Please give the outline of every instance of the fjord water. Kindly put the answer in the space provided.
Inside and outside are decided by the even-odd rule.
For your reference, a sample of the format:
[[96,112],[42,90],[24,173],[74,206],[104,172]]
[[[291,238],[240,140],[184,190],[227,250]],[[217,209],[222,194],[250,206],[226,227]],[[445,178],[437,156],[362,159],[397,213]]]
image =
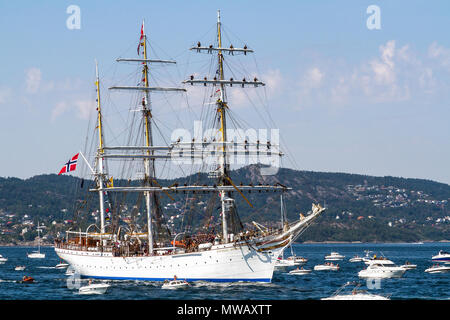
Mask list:
[[[25,253],[30,252],[35,248],[15,247],[0,247],[0,253],[9,260],[0,266],[0,300],[157,300],[161,299],[168,300],[178,299],[199,300],[207,299],[222,300],[228,299],[241,300],[315,300],[332,295],[335,291],[348,281],[358,281],[363,289],[375,294],[388,295],[394,300],[422,299],[427,300],[450,300],[450,273],[438,274],[428,274],[423,271],[432,265],[431,257],[441,250],[450,251],[450,243],[397,244],[293,244],[294,254],[309,259],[304,268],[313,269],[314,265],[325,262],[324,257],[334,250],[346,256],[344,260],[335,262],[341,267],[339,271],[315,271],[307,275],[288,275],[289,269],[275,271],[273,278],[271,283],[220,283],[194,282],[190,288],[173,290],[161,289],[161,282],[129,281],[109,281],[110,286],[104,295],[80,295],[76,288],[79,280],[82,285],[88,283],[86,279],[76,279],[64,274],[66,270],[53,268],[60,262],[53,248],[42,247],[41,251],[46,253],[46,259],[28,259]],[[400,266],[407,261],[417,265],[416,269],[408,270],[401,279],[384,279],[379,282],[367,282],[363,279],[359,279],[357,273],[365,267],[364,262],[350,263],[348,260],[355,255],[363,256],[365,250],[371,250],[372,254],[383,255]],[[19,283],[24,275],[33,276],[35,283],[27,284]],[[25,271],[15,271],[14,267],[20,265],[26,265]],[[284,256],[290,255],[289,247]]]

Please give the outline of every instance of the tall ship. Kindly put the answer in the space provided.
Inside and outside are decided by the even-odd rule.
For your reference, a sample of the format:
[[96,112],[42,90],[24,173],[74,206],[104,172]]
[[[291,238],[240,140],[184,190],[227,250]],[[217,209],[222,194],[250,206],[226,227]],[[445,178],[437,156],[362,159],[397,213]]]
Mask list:
[[[225,63],[237,56],[244,58],[254,51],[246,46],[223,45],[222,26],[218,10],[214,44],[204,46],[199,42],[190,48],[193,54],[207,54],[211,62],[213,73],[205,76],[190,75],[177,87],[151,86],[152,72],[156,65],[171,65],[176,61],[150,58],[148,48],[149,44],[143,23],[136,58],[120,58],[116,61],[136,65],[141,77],[137,86],[113,86],[109,88],[126,94],[135,93],[137,108],[129,111],[133,113],[130,123],[124,121],[126,131],[130,133],[124,144],[105,143],[116,139],[106,140],[104,117],[100,96],[100,79],[96,67],[96,115],[95,136],[98,143],[93,158],[93,165],[88,167],[93,178],[89,193],[98,203],[98,223],[87,226],[85,230],[67,230],[63,236],[55,240],[55,253],[83,277],[102,279],[163,281],[175,277],[189,281],[233,282],[238,281],[271,282],[277,258],[326,209],[317,204],[312,204],[312,209],[292,222],[284,221],[275,227],[267,227],[255,221],[243,223],[238,215],[238,202],[250,207],[258,215],[247,195],[257,197],[278,196],[283,205],[283,197],[292,189],[278,182],[270,184],[233,181],[230,166],[236,157],[251,157],[260,162],[258,157],[283,157],[278,143],[251,139],[233,140],[227,135],[234,118],[229,116],[232,108],[227,99],[227,89],[233,86],[240,89],[260,87],[266,85],[255,77],[239,79],[225,77]],[[183,94],[196,87],[206,91],[212,102],[206,106],[211,113],[212,133],[210,137],[186,139],[173,139],[169,144],[155,143],[155,135],[161,125],[155,119],[154,101],[159,99],[158,94]],[[186,216],[182,228],[169,227],[168,211],[171,207],[162,203],[182,198],[185,203],[197,196],[207,197],[202,213],[209,212],[207,219],[197,219],[191,215],[192,225],[188,225]],[[157,163],[162,160],[164,164],[182,161],[180,165],[196,166],[207,175],[208,183],[203,180],[164,184],[166,180],[159,178],[158,174],[165,166]],[[130,211],[137,212],[142,223],[124,222],[122,215]],[[62,173],[71,171],[78,158],[78,154],[67,163]],[[113,169],[125,174],[120,179]],[[89,164],[87,158],[80,152],[81,157]],[[130,208],[131,201],[137,204]],[[122,129],[114,127],[117,133]]]

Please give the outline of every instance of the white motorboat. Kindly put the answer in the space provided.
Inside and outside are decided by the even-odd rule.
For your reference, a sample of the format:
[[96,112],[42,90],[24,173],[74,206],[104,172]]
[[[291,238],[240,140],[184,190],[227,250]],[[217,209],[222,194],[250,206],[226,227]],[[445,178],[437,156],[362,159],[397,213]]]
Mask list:
[[431,267],[426,269],[425,272],[430,273],[445,273],[450,272],[450,266],[444,266],[437,264],[432,266]]
[[375,255],[372,257],[370,257],[366,256],[363,260],[366,265],[376,264],[379,263],[385,265],[394,265],[396,264],[392,261],[383,256],[379,256]]
[[289,274],[298,275],[303,275],[311,273],[313,271],[310,269],[304,269],[303,267],[301,268],[297,268],[293,270],[290,271]]
[[170,281],[168,280],[164,281],[164,282],[161,288],[164,289],[174,289],[190,287],[188,282],[184,280],[179,280],[175,279]]
[[298,257],[294,255],[295,256],[291,256],[285,259],[279,256],[275,264],[275,268],[283,268],[292,266],[296,266],[305,264],[308,260],[307,259],[302,257]]
[[437,262],[450,263],[450,253],[440,250],[438,254],[431,257],[433,262]]
[[363,257],[361,257],[357,255],[356,255],[348,260],[350,261],[348,262],[361,262],[363,261]]
[[285,268],[290,266],[294,266],[295,265],[293,260],[284,259],[280,257],[278,257],[276,261],[274,266],[276,269]]
[[305,264],[308,260],[307,258],[297,256],[293,255],[289,257],[285,260],[292,261],[293,261],[294,265],[301,265]]
[[342,260],[346,257],[336,252],[331,252],[330,255],[325,256],[325,260],[330,261],[337,261]]
[[413,264],[407,261],[406,260],[405,264],[401,265],[402,268],[409,269],[414,269],[418,266],[415,264]]
[[69,265],[68,263],[64,263],[62,262],[58,264],[54,267],[57,269],[64,269],[68,267]]
[[390,300],[389,298],[385,296],[372,294],[368,292],[365,290],[360,290],[357,288],[361,285],[358,283],[356,284],[354,289],[350,292],[352,293],[347,293],[341,294],[344,288],[355,283],[347,282],[346,284],[336,291],[333,295],[329,297],[323,298],[320,300]]
[[334,271],[338,271],[340,268],[338,264],[334,265],[333,263],[324,263],[326,264],[318,265],[314,266],[314,270],[317,271],[329,271],[327,270]]
[[108,287],[110,287],[110,285],[105,283],[99,283],[93,284],[92,285],[91,280],[88,285],[79,288],[79,294],[104,294],[107,290]]
[[361,270],[357,275],[361,278],[397,278],[402,277],[406,270],[406,269],[398,266],[392,265],[385,265],[381,263],[372,263],[365,269]]
[[3,263],[7,261],[9,259],[4,257],[3,257],[0,253],[0,263]]
[[16,266],[15,269],[15,271],[22,271],[26,269],[26,267],[24,266]]

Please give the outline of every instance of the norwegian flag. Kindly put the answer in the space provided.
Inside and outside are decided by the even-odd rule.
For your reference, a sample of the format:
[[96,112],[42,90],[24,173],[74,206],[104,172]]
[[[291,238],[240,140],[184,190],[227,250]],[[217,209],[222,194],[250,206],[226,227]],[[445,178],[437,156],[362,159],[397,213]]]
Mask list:
[[65,173],[72,171],[74,171],[76,168],[78,158],[79,154],[78,152],[77,154],[70,159],[64,166],[60,171],[58,175],[62,175],[60,174]]
[[140,47],[143,46],[142,40],[144,36],[144,23],[143,21],[141,28],[141,32],[139,42],[137,49],[138,56],[140,53]]

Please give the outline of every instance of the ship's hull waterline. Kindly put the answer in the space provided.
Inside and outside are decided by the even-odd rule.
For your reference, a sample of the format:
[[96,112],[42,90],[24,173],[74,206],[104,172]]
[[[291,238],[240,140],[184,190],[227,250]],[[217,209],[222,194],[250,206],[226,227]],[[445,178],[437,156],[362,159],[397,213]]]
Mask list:
[[246,246],[230,246],[222,248],[183,254],[147,256],[121,257],[115,257],[110,253],[92,252],[54,248],[58,256],[69,263],[76,273],[83,277],[116,280],[129,280],[162,281],[176,277],[190,281],[235,282],[240,281],[263,282],[271,282],[275,263],[283,248],[279,248],[269,251],[259,252]]

